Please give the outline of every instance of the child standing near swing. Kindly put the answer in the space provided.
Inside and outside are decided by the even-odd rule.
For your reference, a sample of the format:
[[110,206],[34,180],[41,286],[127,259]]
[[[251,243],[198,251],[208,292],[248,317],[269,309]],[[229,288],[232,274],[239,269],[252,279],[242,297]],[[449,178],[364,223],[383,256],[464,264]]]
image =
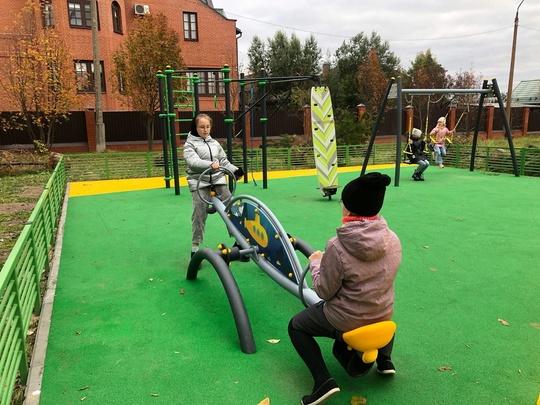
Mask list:
[[409,158],[410,162],[418,164],[416,169],[412,176],[414,181],[423,181],[425,180],[423,175],[424,171],[428,168],[429,164],[425,150],[426,145],[425,138],[423,139],[421,138],[422,134],[421,130],[413,127],[408,143],[408,150]]
[[446,156],[446,148],[445,144],[447,136],[453,133],[453,129],[451,132],[446,126],[446,117],[440,117],[437,122],[437,126],[430,132],[430,136],[433,144],[433,150],[435,157],[435,162],[439,168],[444,168],[443,161],[443,157]]

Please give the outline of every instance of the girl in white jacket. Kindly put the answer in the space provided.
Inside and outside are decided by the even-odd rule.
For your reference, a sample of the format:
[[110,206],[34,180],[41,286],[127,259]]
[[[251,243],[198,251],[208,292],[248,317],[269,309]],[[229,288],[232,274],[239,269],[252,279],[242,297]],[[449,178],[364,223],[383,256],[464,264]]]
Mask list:
[[[203,242],[206,221],[208,213],[208,204],[200,198],[197,192],[197,183],[202,173],[209,168],[216,169],[222,167],[234,173],[237,179],[241,178],[244,174],[242,169],[235,166],[228,160],[225,151],[218,141],[212,138],[210,134],[212,126],[212,118],[205,114],[199,114],[193,119],[190,132],[185,143],[183,155],[187,165],[187,179],[192,198],[193,211],[192,216],[192,256],[199,249],[199,244]],[[210,192],[214,191],[220,200],[226,200],[230,195],[226,177],[222,170],[204,175],[199,184],[199,192],[203,198],[210,201]]]

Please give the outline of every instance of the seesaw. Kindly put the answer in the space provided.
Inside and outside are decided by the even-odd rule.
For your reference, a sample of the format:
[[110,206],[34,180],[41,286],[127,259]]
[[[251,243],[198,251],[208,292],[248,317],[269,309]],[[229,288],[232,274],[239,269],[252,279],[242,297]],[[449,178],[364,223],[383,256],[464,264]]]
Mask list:
[[[219,250],[203,248],[193,255],[189,264],[186,278],[193,281],[197,278],[199,266],[203,259],[209,261],[219,275],[229,301],[235,322],[241,349],[244,353],[251,354],[257,352],[249,319],[240,290],[229,267],[231,260],[252,261],[280,286],[300,299],[304,306],[308,307],[322,300],[307,284],[305,280],[309,265],[302,269],[296,250],[308,257],[315,251],[309,244],[302,240],[289,235],[268,207],[254,197],[246,195],[233,196],[236,190],[236,181],[233,173],[223,167],[216,170],[208,169],[202,173],[197,184],[197,193],[202,200],[213,206],[224,222],[230,235],[236,240],[232,248],[220,243]],[[345,341],[351,348],[364,353],[365,361],[377,356],[377,349],[386,345],[391,339],[395,330],[395,324],[391,321],[385,321],[355,329],[343,335]],[[212,192],[208,201],[200,194],[200,179],[211,172],[222,172],[228,176],[232,185],[231,195],[226,201],[220,201]]]

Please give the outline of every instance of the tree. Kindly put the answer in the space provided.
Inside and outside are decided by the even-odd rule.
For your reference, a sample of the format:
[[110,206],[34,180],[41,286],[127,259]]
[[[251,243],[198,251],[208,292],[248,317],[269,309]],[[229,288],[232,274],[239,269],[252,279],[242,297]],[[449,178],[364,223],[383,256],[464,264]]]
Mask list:
[[147,135],[149,151],[153,149],[155,113],[159,107],[159,98],[157,80],[158,71],[163,71],[168,65],[173,69],[183,69],[183,63],[180,50],[178,33],[169,27],[167,19],[163,14],[145,15],[136,18],[132,29],[125,42],[113,56],[115,76],[117,80],[115,87],[121,94],[125,94],[132,109],[143,112],[145,117],[145,127]]
[[[448,82],[445,69],[437,61],[436,57],[432,55],[431,51],[429,48],[427,51],[418,53],[415,59],[407,71],[403,81],[404,88],[427,89],[443,89],[448,88]],[[421,123],[425,121],[428,126],[428,112],[433,104],[439,108],[446,108],[450,101],[448,95],[437,96],[434,100],[429,97],[420,96],[411,98],[408,102],[414,107],[415,115]],[[424,129],[429,132],[429,127]]]
[[[268,38],[265,45],[259,37],[255,36],[248,50],[249,62],[249,68],[253,74],[258,75],[261,68],[265,69],[267,75],[274,77],[292,77],[296,76],[309,77],[317,77],[321,72],[320,64],[321,58],[321,51],[314,36],[310,35],[303,44],[295,33],[289,38],[285,31],[280,30],[275,33],[274,38]],[[310,99],[310,89],[313,83],[307,79],[286,83],[273,83],[265,89],[271,93],[267,99],[270,103],[277,102],[285,97],[289,100],[288,104],[289,108],[301,109]]]
[[387,79],[397,74],[400,70],[399,66],[400,62],[399,58],[391,51],[387,41],[382,41],[381,37],[373,31],[369,38],[361,32],[347,42],[344,42],[336,51],[334,57],[335,61],[330,71],[328,79],[328,83],[330,87],[336,95],[334,104],[341,108],[349,108],[354,107],[361,103],[366,103],[368,96],[360,91],[358,71],[361,64],[366,63],[369,53],[373,50],[376,54],[380,64],[380,68]]
[[6,129],[11,128],[25,129],[37,150],[49,148],[53,145],[56,126],[67,119],[75,103],[76,86],[72,62],[73,58],[68,54],[67,49],[62,39],[53,27],[41,27],[39,16],[41,12],[40,7],[44,3],[36,4],[31,0],[27,0],[13,27],[13,35],[9,42],[7,62],[0,69],[0,84],[4,91],[5,96],[17,111],[8,119],[2,120],[2,127]]
[[[468,134],[473,128],[479,100],[481,94],[475,93],[469,93],[465,94],[458,94],[452,99],[452,103],[461,111],[459,117],[458,116],[459,126],[458,131]],[[472,69],[468,71],[461,70],[453,76],[448,75],[447,78],[448,87],[455,89],[480,89],[482,86],[483,78],[483,74],[476,74]]]
[[261,69],[267,69],[268,65],[267,56],[267,52],[266,47],[263,41],[256,35],[252,38],[252,42],[248,50],[248,70],[253,74],[257,75]]
[[375,49],[371,49],[368,54],[364,62],[358,67],[358,87],[359,93],[364,95],[364,104],[366,107],[366,111],[371,114],[377,114],[386,92],[386,88],[388,83],[388,79],[384,73],[380,64],[377,53]]

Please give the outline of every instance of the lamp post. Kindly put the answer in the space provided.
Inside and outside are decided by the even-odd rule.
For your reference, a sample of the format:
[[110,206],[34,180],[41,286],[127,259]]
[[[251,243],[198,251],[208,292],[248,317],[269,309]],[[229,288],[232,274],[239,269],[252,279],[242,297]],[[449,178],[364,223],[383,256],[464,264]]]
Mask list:
[[508,122],[512,121],[510,118],[511,112],[511,102],[514,70],[517,35],[519,16],[518,18],[519,9],[524,0],[522,0],[518,6],[516,12],[514,23],[513,41],[512,45],[511,58],[507,96],[506,113]]

